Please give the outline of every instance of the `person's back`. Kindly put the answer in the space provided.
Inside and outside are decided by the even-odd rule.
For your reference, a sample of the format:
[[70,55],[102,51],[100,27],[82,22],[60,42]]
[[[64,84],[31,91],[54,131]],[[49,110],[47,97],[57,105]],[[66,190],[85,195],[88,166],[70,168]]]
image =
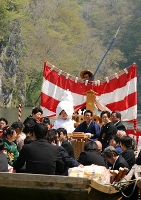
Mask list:
[[78,159],[78,162],[84,165],[89,165],[93,164],[101,166],[105,166],[105,163],[103,158],[100,153],[97,152],[97,148],[98,148],[96,143],[92,141],[88,142],[87,142],[84,147],[84,151],[80,153],[80,155]]
[[[60,159],[59,155],[59,151],[57,147],[50,144],[44,139],[47,133],[47,128],[45,124],[43,123],[37,123],[34,127],[33,134],[35,141],[29,144],[24,145],[21,151],[20,152],[19,158],[17,160],[14,164],[14,170],[16,170],[18,172],[23,166],[26,161],[26,172],[28,173],[41,174],[45,174],[54,175],[56,170],[56,165],[57,165],[59,170],[62,168],[63,168],[63,164]],[[57,164],[59,163],[59,167]]]
[[45,139],[40,139],[28,144],[27,144],[23,146],[23,151],[19,155],[25,157],[25,152],[26,154],[26,171],[27,173],[42,174],[55,174],[56,167],[56,163],[58,158],[58,149],[54,146],[48,143],[47,143]]

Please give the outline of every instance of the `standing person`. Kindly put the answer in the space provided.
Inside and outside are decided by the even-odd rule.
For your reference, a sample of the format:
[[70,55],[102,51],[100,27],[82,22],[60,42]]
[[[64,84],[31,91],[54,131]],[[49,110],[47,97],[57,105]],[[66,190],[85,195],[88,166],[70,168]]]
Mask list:
[[57,170],[58,174],[60,171],[62,172],[64,165],[59,154],[59,151],[57,147],[52,145],[47,142],[45,138],[47,134],[47,128],[46,124],[42,123],[38,123],[34,126],[33,130],[33,134],[35,141],[34,141],[29,144],[25,144],[22,148],[19,155],[18,159],[14,162],[14,171],[18,172],[24,165],[26,161],[26,172],[28,173],[39,174],[43,174],[54,175]]
[[24,140],[26,137],[25,133],[23,133],[24,125],[22,122],[15,122],[10,126],[13,127],[17,134],[16,142],[18,147],[18,151],[20,151],[21,150],[23,145],[24,145]]
[[110,120],[110,112],[108,111],[102,111],[100,115],[100,116],[102,120],[103,126],[102,124],[100,135],[99,137],[99,141],[101,141],[103,150],[109,145],[109,140],[112,135],[116,135],[117,131],[117,129]]
[[11,166],[13,166],[13,162],[16,160],[17,160],[19,154],[18,151],[17,146],[14,141],[16,140],[17,135],[15,130],[11,127],[9,127],[6,132],[6,138],[4,140],[4,147],[8,148],[7,149],[7,154],[8,164]]
[[84,113],[84,122],[83,122],[77,126],[77,127],[74,131],[74,132],[78,132],[91,133],[93,136],[89,139],[92,141],[98,139],[98,138],[100,134],[100,126],[94,121],[92,119],[93,114],[91,110],[86,110]]
[[122,122],[121,121],[121,113],[117,111],[113,111],[111,114],[111,120],[118,130],[121,130],[126,131],[126,129]]
[[36,123],[39,123],[40,121],[40,119],[43,113],[42,109],[39,107],[35,107],[32,109],[32,113],[31,116],[27,117],[23,123],[24,125],[28,123],[34,123],[32,122]]
[[59,140],[61,144],[62,147],[67,151],[69,156],[73,158],[76,157],[74,155],[74,151],[73,147],[70,143],[69,141],[68,143],[67,137],[67,133],[66,129],[62,128],[58,128],[60,129],[57,129],[57,131],[59,134]]
[[4,147],[4,143],[2,138],[0,138],[0,172],[8,172],[8,161],[6,156],[3,152]]
[[80,75],[81,79],[85,82],[87,79],[89,84],[93,76],[93,72],[92,72],[89,70],[84,70],[82,71],[81,71]]

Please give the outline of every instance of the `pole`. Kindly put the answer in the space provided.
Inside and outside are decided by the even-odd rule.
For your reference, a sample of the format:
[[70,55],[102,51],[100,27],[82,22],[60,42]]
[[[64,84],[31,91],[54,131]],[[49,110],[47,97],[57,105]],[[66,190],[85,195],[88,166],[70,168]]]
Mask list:
[[21,120],[21,112],[22,106],[23,105],[19,104],[18,111],[18,122],[22,121]]
[[97,71],[99,70],[100,66],[102,63],[104,59],[110,50],[118,33],[120,28],[121,27],[118,27],[117,31],[112,41],[107,50],[105,54],[98,65],[96,69],[92,78],[92,82],[93,81],[95,76],[96,76]]

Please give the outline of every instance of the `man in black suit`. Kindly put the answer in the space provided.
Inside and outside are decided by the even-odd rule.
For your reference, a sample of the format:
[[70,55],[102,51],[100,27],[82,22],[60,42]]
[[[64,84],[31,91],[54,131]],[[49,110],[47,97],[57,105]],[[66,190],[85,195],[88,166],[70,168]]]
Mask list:
[[112,169],[115,170],[119,170],[120,167],[124,168],[125,167],[129,169],[129,166],[125,159],[120,155],[118,153],[114,147],[112,146],[108,146],[110,147],[105,148],[103,152],[103,154],[106,159],[106,161],[110,163],[111,165],[112,163]]
[[97,144],[93,141],[90,141],[86,143],[84,147],[84,151],[80,153],[80,155],[78,159],[78,162],[82,164],[87,166],[88,165],[94,164],[97,165],[101,166],[105,166],[105,163],[103,158],[99,152],[97,152],[98,146],[97,148]]
[[126,129],[122,122],[121,121],[121,113],[117,111],[113,111],[111,114],[111,119],[113,123],[119,131],[120,130],[126,131]]
[[59,150],[60,155],[64,163],[64,169],[62,173],[59,175],[68,175],[68,169],[74,167],[78,167],[80,165],[74,158],[69,156],[68,152],[61,146],[57,145],[57,138],[55,130],[52,129],[48,131],[47,136],[47,141],[53,145],[57,146],[57,147]]
[[27,173],[42,174],[54,175],[57,170],[57,173],[61,173],[63,170],[64,165],[59,155],[59,151],[57,147],[52,145],[47,142],[45,138],[47,134],[47,128],[46,124],[42,123],[38,123],[34,126],[33,130],[33,134],[35,141],[29,144],[24,145],[20,152],[18,159],[15,161],[13,167],[16,172],[18,172],[23,166],[26,161],[26,171]]
[[76,157],[74,155],[74,151],[73,147],[67,139],[67,130],[64,128],[58,128],[57,131],[59,135],[59,139],[61,143],[61,146],[67,151],[69,156],[73,158]]

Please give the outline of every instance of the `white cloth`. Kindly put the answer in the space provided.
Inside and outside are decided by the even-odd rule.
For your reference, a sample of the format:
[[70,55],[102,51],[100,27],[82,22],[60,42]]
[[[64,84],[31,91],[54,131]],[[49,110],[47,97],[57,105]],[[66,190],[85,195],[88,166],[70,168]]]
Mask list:
[[54,127],[53,125],[52,129],[65,128],[67,131],[67,133],[72,133],[74,130],[75,129],[74,126],[75,121],[70,119],[68,119],[64,120],[60,118],[61,119],[57,119],[54,123]]
[[56,110],[56,114],[57,118],[58,118],[61,111],[64,110],[66,112],[68,120],[69,119],[71,119],[74,112],[73,104],[68,101],[61,101],[57,106]]

